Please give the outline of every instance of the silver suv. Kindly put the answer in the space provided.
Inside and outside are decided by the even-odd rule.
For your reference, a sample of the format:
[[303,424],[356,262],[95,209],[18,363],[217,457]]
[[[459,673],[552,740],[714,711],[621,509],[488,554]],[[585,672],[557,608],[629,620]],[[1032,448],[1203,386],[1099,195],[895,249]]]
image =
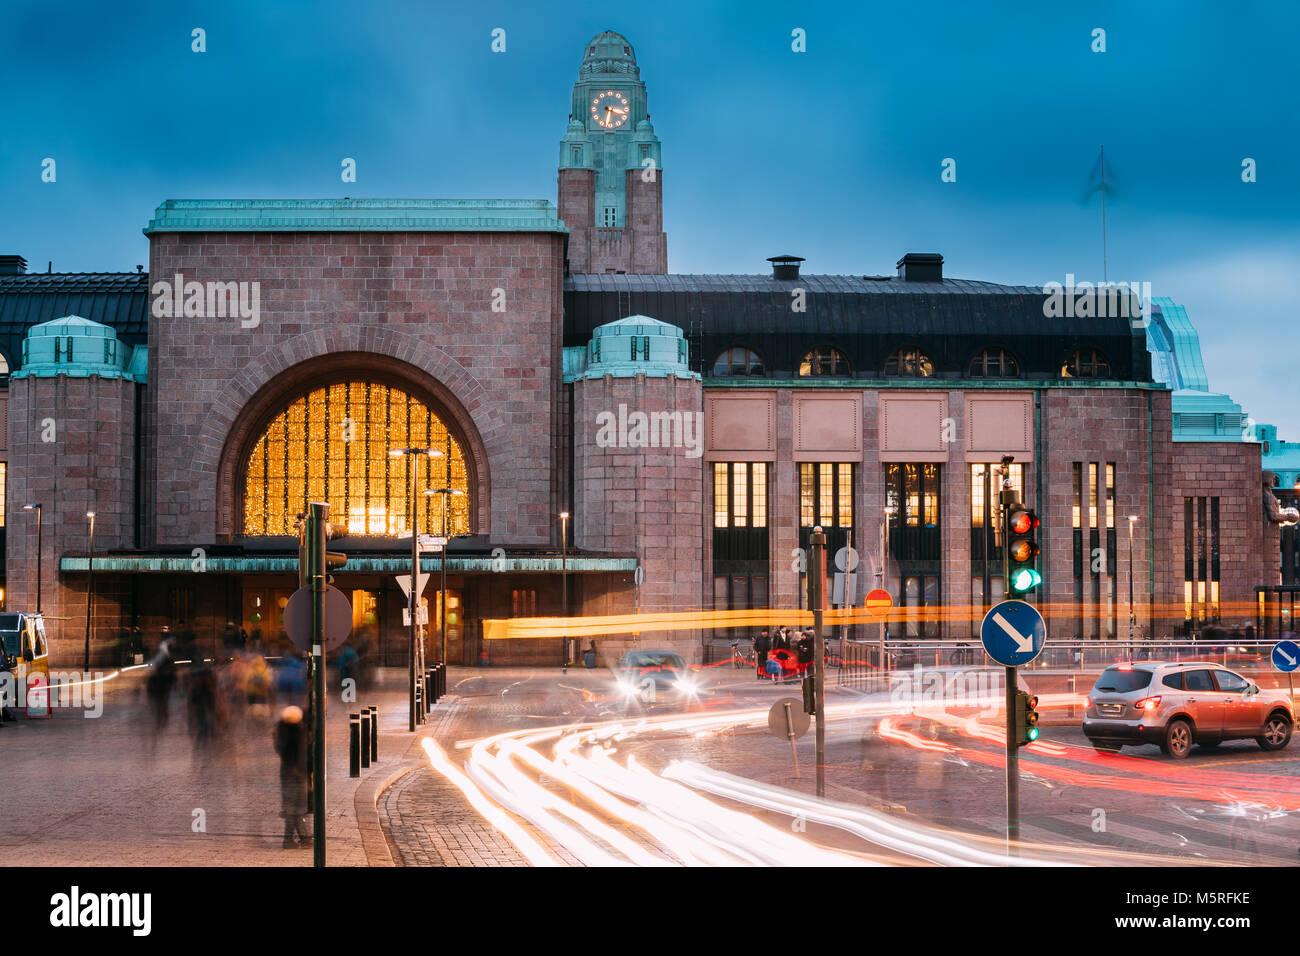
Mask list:
[[1227,739],[1255,739],[1268,752],[1283,749],[1290,740],[1295,715],[1288,693],[1278,690],[1262,691],[1255,683],[1224,667],[1206,662],[1175,663],[1136,662],[1111,666],[1100,675],[1088,697],[1081,729],[1099,752],[1116,752],[1125,744],[1157,743],[1167,755],[1180,759],[1187,756],[1193,743],[1210,748]]

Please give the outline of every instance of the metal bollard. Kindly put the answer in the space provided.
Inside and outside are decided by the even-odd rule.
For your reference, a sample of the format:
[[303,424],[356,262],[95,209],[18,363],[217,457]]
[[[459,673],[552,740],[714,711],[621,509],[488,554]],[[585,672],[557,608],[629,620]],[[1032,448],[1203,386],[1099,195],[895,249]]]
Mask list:
[[360,777],[360,713],[351,713],[350,719],[349,759],[350,763],[349,777]]
[[430,690],[430,699],[432,704],[436,704],[440,696],[437,691],[435,675],[437,670],[431,666],[426,672],[426,683]]
[[378,745],[378,734],[377,730],[378,724],[377,706],[370,706],[369,709],[371,715],[370,728],[371,735],[370,750],[371,758],[372,762],[377,762],[379,758]]
[[360,718],[360,765],[362,769],[369,768],[371,761],[371,741],[372,737],[370,708],[366,707],[361,713]]
[[424,719],[424,702],[423,693],[424,689],[422,680],[417,678],[415,686],[415,697],[416,719],[417,724],[422,723]]
[[446,694],[446,666],[445,662],[440,662],[438,665],[438,679],[439,695],[441,696]]

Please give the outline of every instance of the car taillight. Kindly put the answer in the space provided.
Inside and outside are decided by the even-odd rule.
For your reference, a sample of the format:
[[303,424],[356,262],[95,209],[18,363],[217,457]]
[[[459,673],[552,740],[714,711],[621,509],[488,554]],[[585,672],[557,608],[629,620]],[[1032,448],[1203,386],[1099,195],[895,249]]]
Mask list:
[[1159,704],[1161,700],[1161,696],[1154,696],[1138,700],[1134,703],[1134,707],[1138,709],[1154,710]]

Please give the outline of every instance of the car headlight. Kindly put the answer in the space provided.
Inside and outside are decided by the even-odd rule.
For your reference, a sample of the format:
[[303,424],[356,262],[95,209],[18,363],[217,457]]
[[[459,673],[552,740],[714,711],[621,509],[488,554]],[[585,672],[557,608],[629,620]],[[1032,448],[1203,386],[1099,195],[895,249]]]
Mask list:
[[690,695],[695,695],[698,691],[698,686],[692,678],[683,677],[676,680],[676,687],[679,692]]

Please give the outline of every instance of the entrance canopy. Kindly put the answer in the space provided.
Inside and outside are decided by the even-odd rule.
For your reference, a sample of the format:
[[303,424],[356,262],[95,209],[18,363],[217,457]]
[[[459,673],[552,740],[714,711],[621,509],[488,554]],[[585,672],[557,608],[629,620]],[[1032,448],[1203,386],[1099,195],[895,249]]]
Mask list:
[[[563,573],[633,572],[638,565],[635,557],[569,553],[567,559],[557,552],[541,554],[516,553],[503,556],[452,554],[447,557],[446,570],[450,573]],[[141,574],[156,573],[195,573],[197,559],[192,554],[133,552],[94,555],[94,571],[99,572]],[[260,573],[298,573],[297,552],[234,555],[210,554],[204,558],[204,570],[209,573],[245,574]],[[360,573],[401,574],[411,572],[410,554],[349,554],[347,562],[336,574]],[[64,555],[60,560],[60,571],[85,574],[89,569],[89,555]],[[442,568],[439,555],[423,554],[420,561],[422,571],[439,572]]]

